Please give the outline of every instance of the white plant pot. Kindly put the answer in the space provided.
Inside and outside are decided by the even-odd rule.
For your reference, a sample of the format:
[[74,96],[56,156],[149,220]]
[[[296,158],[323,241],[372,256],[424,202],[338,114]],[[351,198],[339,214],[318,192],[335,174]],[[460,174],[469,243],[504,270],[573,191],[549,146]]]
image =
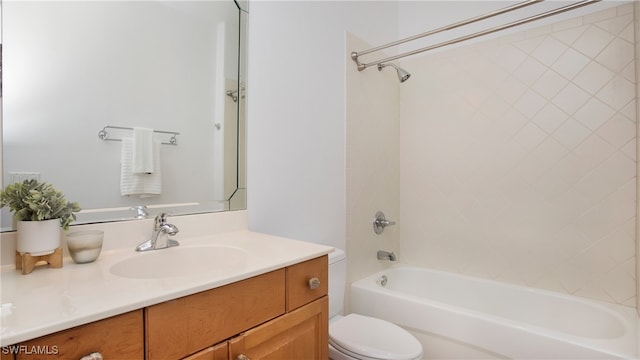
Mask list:
[[47,255],[52,253],[61,246],[61,230],[59,218],[41,221],[17,221],[17,250],[20,254],[29,253],[33,256]]

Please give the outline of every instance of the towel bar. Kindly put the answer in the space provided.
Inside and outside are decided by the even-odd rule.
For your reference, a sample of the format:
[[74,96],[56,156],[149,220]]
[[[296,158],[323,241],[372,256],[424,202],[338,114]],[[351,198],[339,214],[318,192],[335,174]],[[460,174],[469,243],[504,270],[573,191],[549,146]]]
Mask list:
[[[128,127],[114,126],[107,125],[103,129],[99,131],[98,136],[100,140],[107,141],[122,141],[122,139],[115,139],[109,138],[109,133],[108,135],[107,129],[133,130],[133,127]],[[153,130],[154,133],[168,134],[172,135],[168,142],[161,142],[161,144],[170,145],[177,145],[177,140],[176,136],[180,134],[179,132],[165,131],[157,130]]]

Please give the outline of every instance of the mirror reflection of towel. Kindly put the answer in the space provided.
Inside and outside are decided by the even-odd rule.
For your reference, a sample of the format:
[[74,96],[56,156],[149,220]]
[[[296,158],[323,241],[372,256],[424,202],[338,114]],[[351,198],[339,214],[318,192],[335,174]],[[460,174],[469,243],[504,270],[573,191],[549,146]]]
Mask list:
[[135,174],[151,174],[154,172],[153,129],[137,127],[134,127],[133,132],[133,141],[132,164],[132,172]]
[[160,148],[160,141],[152,141],[153,167],[154,171],[150,174],[144,173],[137,174],[133,172],[133,155],[134,141],[130,138],[122,138],[121,165],[121,176],[120,187],[122,196],[132,196],[147,197],[161,194]]

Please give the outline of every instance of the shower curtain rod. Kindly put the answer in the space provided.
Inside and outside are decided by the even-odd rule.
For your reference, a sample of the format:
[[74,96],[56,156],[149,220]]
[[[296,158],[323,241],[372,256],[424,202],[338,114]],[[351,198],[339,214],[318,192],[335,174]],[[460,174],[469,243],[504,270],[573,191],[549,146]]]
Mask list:
[[479,16],[465,20],[443,27],[407,38],[373,48],[364,51],[351,53],[351,57],[356,64],[359,72],[371,66],[385,63],[416,54],[464,41],[521,25],[575,9],[588,5],[602,1],[603,0],[585,0],[552,10],[506,24],[498,26],[471,34],[408,52],[374,61],[366,63],[361,63],[358,58],[363,55],[408,42],[417,39],[455,28],[492,17],[527,6],[540,2],[545,0],[531,0],[520,3]]

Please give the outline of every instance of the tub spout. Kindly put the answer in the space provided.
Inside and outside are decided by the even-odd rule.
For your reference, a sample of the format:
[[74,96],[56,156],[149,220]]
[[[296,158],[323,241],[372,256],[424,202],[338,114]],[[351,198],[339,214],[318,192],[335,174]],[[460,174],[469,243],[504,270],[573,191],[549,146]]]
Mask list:
[[397,261],[397,257],[393,252],[389,252],[380,250],[377,253],[377,258],[380,260],[386,260],[393,261]]

